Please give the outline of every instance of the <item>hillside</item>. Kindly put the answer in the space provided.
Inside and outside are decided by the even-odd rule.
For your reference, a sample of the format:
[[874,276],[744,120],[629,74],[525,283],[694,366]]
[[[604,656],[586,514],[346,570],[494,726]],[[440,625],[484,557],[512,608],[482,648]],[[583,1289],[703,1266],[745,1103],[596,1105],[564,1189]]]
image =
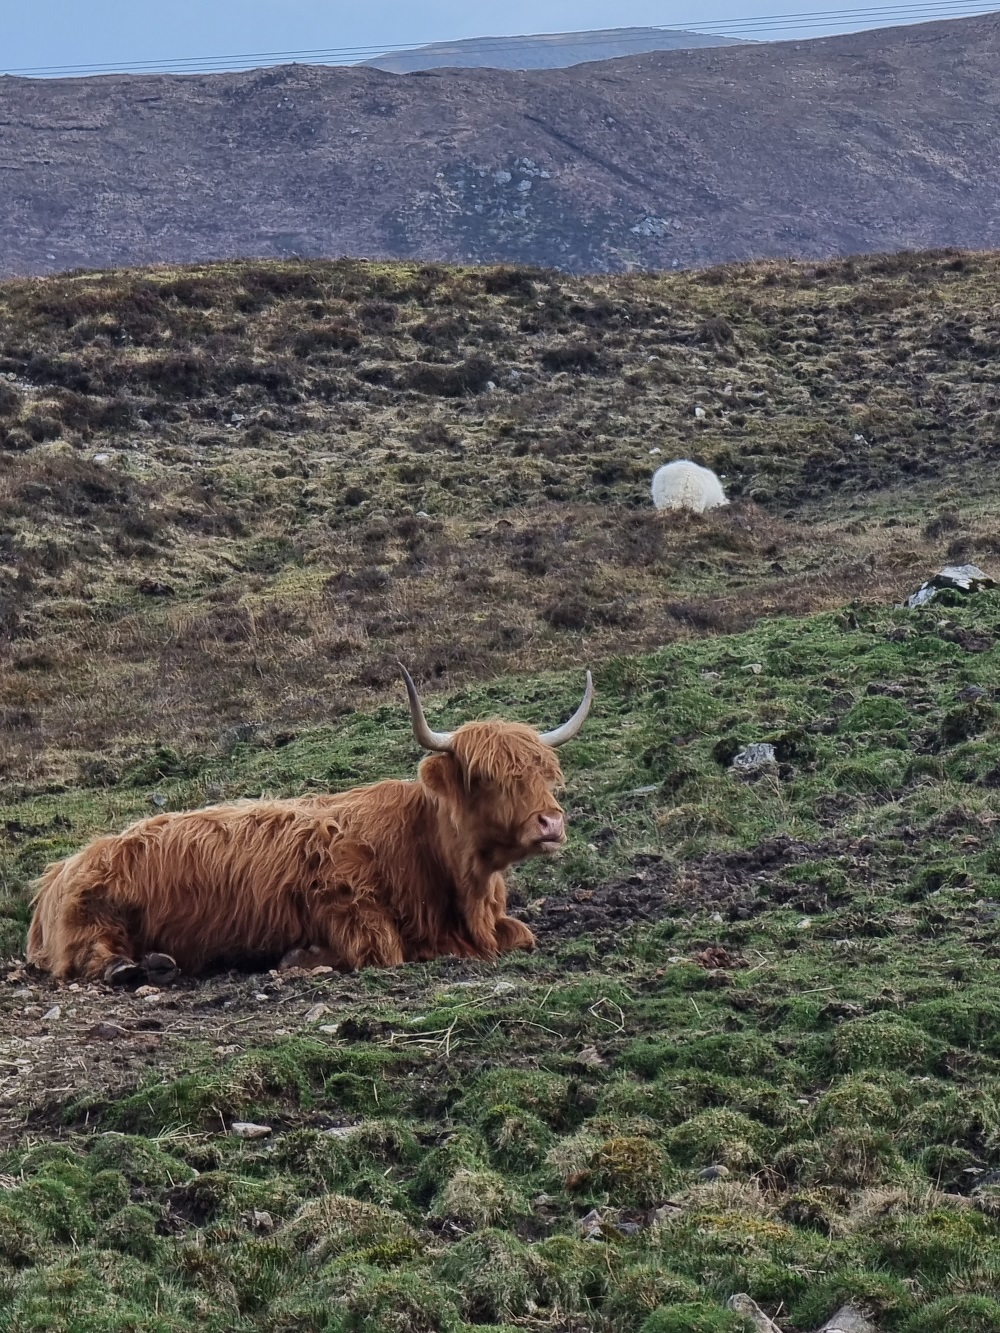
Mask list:
[[[363,263],[249,263],[21,280],[0,289],[0,1333],[753,1333],[727,1302],[746,1292],[788,1333],[813,1333],[846,1301],[868,1312],[880,1333],[994,1333],[1000,1326],[1000,977],[1000,590],[904,610],[898,603],[944,560],[971,560],[999,575],[1000,255],[950,251],[812,265],[784,263],[584,280],[542,270]],[[54,984],[22,964],[30,881],[45,862],[147,813],[269,793],[290,796],[412,773],[418,760],[397,678],[397,656],[420,678],[432,727],[497,714],[547,726],[570,711],[591,665],[598,696],[582,737],[563,750],[571,840],[564,856],[514,873],[514,908],[537,932],[539,950],[490,965],[448,960],[350,975],[227,972],[146,993]],[[681,453],[724,471],[732,506],[704,518],[661,519],[647,505],[651,469]],[[729,766],[741,746],[771,742],[777,766],[747,778]]]
[[[743,627],[764,613],[819,610],[870,594],[899,599],[946,553],[989,561],[1000,541],[995,519],[999,258],[953,253],[808,267],[769,265],[665,277],[631,276],[593,282],[545,272],[357,264],[270,264],[109,274],[9,283],[0,288],[0,476],[4,781],[47,782],[121,771],[144,745],[214,748],[244,728],[280,731],[396,695],[396,657],[404,657],[418,678],[456,685],[475,677],[653,648],[674,638]],[[739,517],[676,525],[659,522],[647,502],[655,463],[690,454],[724,474]],[[447,629],[430,617],[446,597]]]
[[637,55],[643,52],[740,45],[742,40],[728,37],[656,27],[629,27],[578,32],[475,38],[424,45],[411,50],[390,52],[367,61],[363,65],[395,73],[403,73],[444,67],[510,69],[519,70],[567,67],[579,63],[601,61]]
[[118,75],[70,80],[0,78],[0,273],[25,274],[72,268],[280,255],[400,257],[435,261],[536,263],[576,272],[685,267],[763,256],[819,258],[855,252],[951,245],[981,248],[1000,244],[1000,152],[997,135],[1000,18],[995,15],[799,42],[656,53],[556,71],[438,70],[400,76],[369,68],[288,67],[209,76]]

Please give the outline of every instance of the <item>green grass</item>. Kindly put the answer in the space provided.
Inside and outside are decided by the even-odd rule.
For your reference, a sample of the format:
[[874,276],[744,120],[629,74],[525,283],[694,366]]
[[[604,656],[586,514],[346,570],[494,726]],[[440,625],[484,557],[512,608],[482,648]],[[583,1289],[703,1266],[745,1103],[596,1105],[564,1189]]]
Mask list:
[[[1000,941],[1000,848],[996,839],[1000,732],[995,711],[996,651],[967,652],[962,631],[997,632],[1000,595],[987,593],[958,605],[907,612],[870,604],[802,619],[763,620],[750,630],[608,661],[597,672],[598,700],[583,739],[565,752],[573,841],[566,857],[516,874],[517,891],[538,908],[633,874],[660,877],[665,896],[660,920],[602,936],[545,938],[542,952],[466,971],[444,962],[362,975],[349,995],[318,985],[350,1032],[273,1037],[222,1061],[196,1031],[136,1087],[107,1076],[57,1103],[64,1127],[0,1159],[0,1329],[439,1330],[491,1327],[598,1330],[739,1330],[725,1299],[746,1290],[789,1330],[813,1330],[848,1299],[869,1308],[885,1331],[996,1329],[1000,1244],[998,1191],[971,1192],[976,1172],[1000,1166],[1000,1029],[995,1002]],[[227,757],[156,781],[172,809],[198,803],[216,780],[234,794],[297,793],[411,771],[416,760],[402,708],[384,707],[273,744],[239,741]],[[0,810],[9,831],[3,865],[8,952],[20,946],[26,881],[45,859],[148,808],[149,771],[110,788],[26,796]],[[494,712],[540,723],[574,706],[578,671],[474,684],[428,704],[432,726]],[[780,772],[747,782],[725,767],[735,747],[762,738],[777,744]],[[244,1144],[221,1132],[221,1122],[258,1116],[276,1127],[270,1141]],[[956,726],[957,691],[973,682],[988,692]],[[708,946],[729,952],[722,971],[696,961]],[[601,1224],[588,1240],[578,1221],[596,1207]],[[323,1133],[330,1123],[357,1127],[343,1136]],[[593,1046],[601,1063],[576,1058]]]

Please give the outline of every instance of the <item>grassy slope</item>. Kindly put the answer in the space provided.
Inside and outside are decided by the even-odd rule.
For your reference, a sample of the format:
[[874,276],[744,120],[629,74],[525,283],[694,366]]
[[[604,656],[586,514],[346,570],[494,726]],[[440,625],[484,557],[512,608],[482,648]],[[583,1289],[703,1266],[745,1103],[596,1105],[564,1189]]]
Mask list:
[[[40,785],[118,774],[150,740],[209,751],[241,725],[286,730],[383,700],[402,655],[418,675],[452,685],[498,673],[558,666],[583,643],[592,659],[751,623],[757,614],[822,609],[869,590],[891,599],[950,548],[985,560],[995,549],[998,273],[995,256],[937,255],[586,281],[552,274],[368,264],[234,265],[9,283],[0,292],[0,492],[0,709],[10,736],[0,780]],[[652,464],[688,453],[720,470],[743,509],[738,523],[663,526],[646,507]]]
[[[789,1329],[815,1329],[844,1298],[868,1302],[885,1330],[999,1329],[1000,1199],[974,1172],[1000,1167],[1000,1036],[995,1001],[1000,902],[996,663],[1000,594],[912,613],[890,609],[898,591],[950,547],[988,561],[992,549],[985,366],[951,348],[946,395],[931,370],[898,389],[893,431],[916,400],[933,402],[934,429],[905,436],[877,467],[890,489],[866,495],[879,447],[844,451],[845,468],[802,467],[801,435],[824,419],[823,399],[732,430],[717,416],[680,450],[669,444],[691,413],[640,393],[628,407],[629,436],[601,447],[648,472],[646,423],[672,452],[730,450],[738,486],[771,490],[723,518],[665,530],[626,507],[640,477],[595,483],[586,447],[555,458],[574,500],[542,495],[511,510],[497,486],[461,492],[424,549],[436,588],[471,546],[461,535],[492,521],[555,534],[539,567],[505,566],[502,588],[478,592],[431,723],[496,712],[547,724],[574,705],[581,679],[565,658],[598,660],[599,705],[583,739],[565,752],[573,841],[559,864],[526,868],[516,885],[544,947],[491,968],[447,963],[341,979],[204,983],[152,1009],[93,988],[61,993],[13,971],[0,992],[0,1329],[438,1330],[493,1323],[542,1330],[729,1330],[724,1298],[747,1289]],[[248,697],[262,726],[213,737],[191,691],[243,688],[246,640],[218,640],[197,657],[171,617],[210,613],[209,562],[243,559],[271,520],[273,541],[309,526],[267,509],[268,472],[221,445],[215,467],[248,487],[242,534],[217,529],[180,542],[173,518],[141,558],[115,552],[115,526],[64,512],[50,540],[99,543],[91,562],[44,574],[23,564],[14,654],[53,653],[53,667],[24,663],[4,680],[46,730],[10,756],[3,854],[5,954],[21,948],[25,883],[45,859],[147,810],[153,790],[178,809],[215,796],[314,790],[411,770],[416,759],[398,700],[315,725],[333,696],[347,709],[385,686],[352,678],[381,648],[319,660],[313,629],[299,632],[315,698],[287,721],[289,632],[274,612],[255,642],[258,675]],[[363,599],[385,596],[414,619],[403,510],[433,503],[392,476],[379,500],[328,504],[325,554],[296,548],[278,568],[226,572],[231,608],[304,607],[314,563]],[[601,550],[602,597],[636,596],[632,622],[564,628],[536,616],[518,648],[489,649],[484,623],[514,595],[534,614],[561,579],[559,525],[572,521],[586,550],[609,520],[663,543],[639,566]],[[973,342],[986,338],[993,259],[915,259],[896,276],[863,276],[850,298],[832,269],[836,303],[861,302],[854,333],[888,378],[898,346],[878,331],[902,306],[864,304],[885,286],[937,292]],[[735,321],[742,287],[815,321],[819,277],[785,267],[671,280],[673,321],[684,298]],[[106,671],[128,672],[140,703],[100,713],[82,741],[83,702],[58,710],[55,685],[90,646]],[[551,929],[556,908],[588,913],[610,879],[655,906],[652,923]],[[627,380],[581,378],[531,389],[531,411],[598,412]],[[735,746],[758,738],[779,744],[780,773],[745,783],[724,768]],[[146,657],[160,644],[173,702],[140,728]],[[146,454],[158,505],[181,504],[188,476],[163,467],[159,433]],[[493,418],[481,399],[431,402],[475,437]],[[100,433],[82,450],[6,455],[8,482],[60,455],[82,468]],[[177,597],[142,605],[128,585],[140,566],[146,577],[177,579]],[[237,1142],[222,1126],[261,1117],[276,1131],[266,1145]],[[128,1032],[109,1046],[80,1039],[102,1017]],[[900,462],[921,458],[934,479],[900,489]],[[938,307],[929,297],[910,337],[930,344]],[[8,510],[18,560],[31,533],[30,514]],[[598,1239],[581,1240],[577,1221],[596,1205],[605,1226]],[[392,640],[413,653],[433,629],[415,622]],[[153,358],[80,340],[76,356]],[[365,531],[386,532],[377,560],[358,566]],[[683,354],[721,371],[729,345]],[[488,466],[502,475],[505,437],[492,433]],[[392,572],[387,589],[357,583],[367,567]],[[382,456],[368,462],[364,485],[383,485]],[[642,595],[621,592],[637,567],[648,581]],[[378,270],[378,281],[412,282],[412,270]],[[189,450],[199,427],[178,398]],[[106,608],[127,605],[130,639]],[[665,586],[687,614],[664,617]],[[361,416],[400,410],[348,400]],[[971,704],[956,696],[977,682],[987,693]],[[445,275],[458,292],[482,279]],[[269,468],[292,447],[275,440]],[[700,1181],[711,1163],[730,1174]]]

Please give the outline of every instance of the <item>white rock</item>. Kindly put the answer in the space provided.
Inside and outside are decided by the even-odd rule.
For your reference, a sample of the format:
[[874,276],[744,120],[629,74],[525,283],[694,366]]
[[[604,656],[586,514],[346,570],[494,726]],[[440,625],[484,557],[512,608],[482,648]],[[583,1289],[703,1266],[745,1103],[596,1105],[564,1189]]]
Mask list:
[[61,1016],[61,1008],[59,1005],[55,1005],[42,1015],[42,1021],[45,1022],[58,1020]]
[[732,1296],[727,1303],[729,1309],[749,1320],[760,1333],[782,1333],[778,1327],[759,1307],[748,1295],[741,1293]]
[[93,460],[95,463],[104,464],[110,460],[110,454],[102,452],[94,455]]
[[252,1122],[232,1122],[230,1126],[230,1133],[242,1139],[255,1140],[270,1136],[273,1132],[271,1126],[259,1124]]
[[339,1030],[340,1023],[335,1024],[319,1025],[318,1031],[327,1035],[335,1035]]
[[763,772],[775,768],[777,763],[774,746],[769,743],[755,743],[745,747],[736,754],[731,763],[731,768],[743,774],[753,774]]
[[810,929],[812,923],[810,918],[804,917],[799,920],[796,928],[801,931],[804,931]]
[[876,1327],[855,1307],[847,1305],[837,1311],[834,1315],[817,1333],[877,1333]]
[[329,1012],[329,1006],[319,1003],[310,1008],[304,1016],[304,1021],[308,1023],[316,1023],[318,1020]]
[[694,409],[694,415],[696,419],[704,419],[707,413],[703,407],[696,405]]

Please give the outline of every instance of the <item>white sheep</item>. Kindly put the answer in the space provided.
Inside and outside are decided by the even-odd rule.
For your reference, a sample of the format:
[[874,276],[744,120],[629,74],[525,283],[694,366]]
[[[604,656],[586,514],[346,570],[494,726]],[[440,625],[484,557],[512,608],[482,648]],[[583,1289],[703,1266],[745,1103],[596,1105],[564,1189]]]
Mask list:
[[719,479],[713,471],[687,460],[675,460],[659,468],[653,476],[651,490],[654,505],[657,510],[682,509],[697,513],[729,504]]

